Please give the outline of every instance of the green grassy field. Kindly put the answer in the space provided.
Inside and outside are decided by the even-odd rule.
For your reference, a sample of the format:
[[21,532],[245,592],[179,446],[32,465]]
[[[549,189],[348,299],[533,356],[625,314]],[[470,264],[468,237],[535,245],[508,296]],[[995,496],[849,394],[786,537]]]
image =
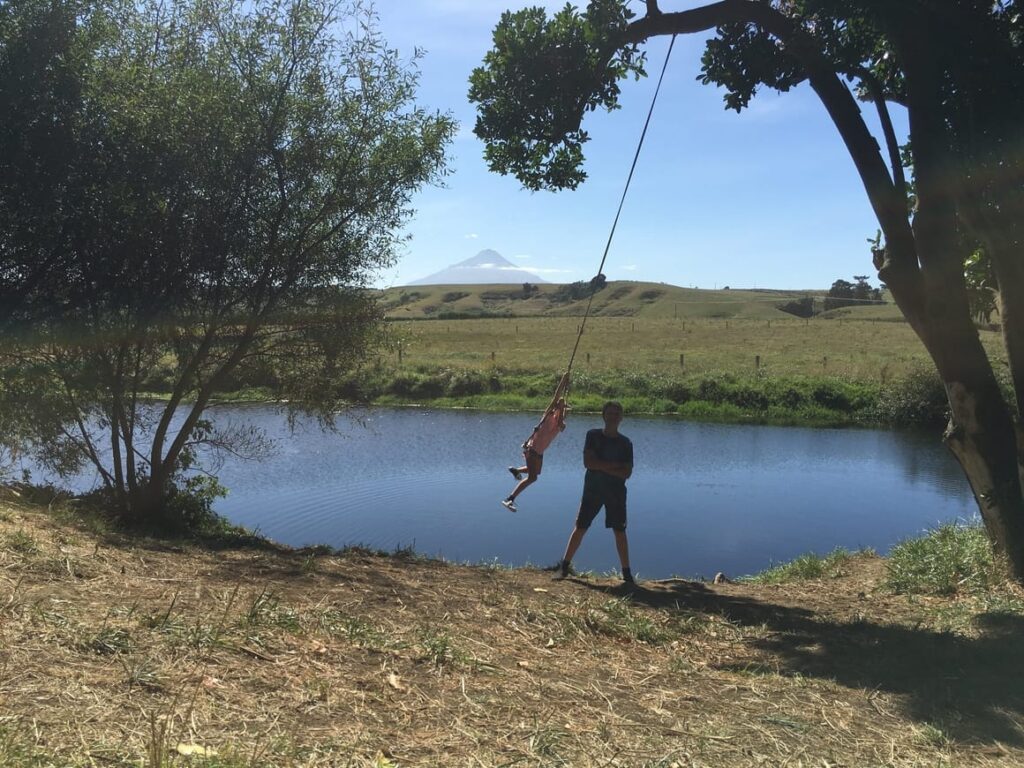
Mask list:
[[[840,376],[864,381],[885,382],[931,364],[925,349],[908,324],[846,317],[839,319],[796,319],[777,312],[773,319],[730,318],[717,320],[628,317],[593,317],[588,320],[574,366],[576,370],[597,372],[630,371],[667,375],[720,373],[819,376]],[[390,366],[451,367],[484,370],[491,368],[528,372],[557,371],[567,366],[581,318],[524,317],[505,319],[406,321],[391,321],[392,350],[386,363]],[[996,359],[1004,357],[998,332],[979,331],[983,342]]]
[[[945,397],[923,345],[892,303],[844,307],[803,319],[781,310],[780,306],[809,295],[821,310],[823,291],[699,290],[651,283],[613,282],[597,294],[574,363],[574,406],[599,409],[603,397],[620,397],[632,412],[675,414],[690,418],[778,423],[934,423],[943,418]],[[564,286],[544,285],[528,293],[521,285],[394,288],[381,295],[388,317],[389,343],[372,376],[355,386],[366,398],[383,403],[425,403],[513,410],[543,408],[559,372],[567,367],[587,300],[567,301]],[[1005,356],[998,331],[978,330],[999,371]]]

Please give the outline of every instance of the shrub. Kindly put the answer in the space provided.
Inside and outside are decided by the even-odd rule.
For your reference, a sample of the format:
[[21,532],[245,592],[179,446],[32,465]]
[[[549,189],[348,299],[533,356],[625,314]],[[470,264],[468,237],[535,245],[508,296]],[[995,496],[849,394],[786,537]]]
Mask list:
[[877,420],[894,425],[942,425],[948,420],[948,401],[944,386],[935,370],[918,369],[902,379],[893,382],[883,388],[874,408],[874,415]]
[[694,395],[692,386],[684,382],[676,381],[671,381],[662,390],[662,395],[678,404],[684,403],[692,399]]
[[905,540],[893,548],[888,557],[886,585],[895,592],[945,595],[957,593],[981,591],[1004,581],[1002,572],[992,553],[991,545],[981,525],[945,524],[923,537]]
[[459,370],[451,373],[446,388],[446,394],[451,397],[482,394],[488,390],[489,381],[479,372],[464,370]]
[[828,577],[835,578],[842,575],[842,567],[853,557],[851,552],[842,548],[837,548],[824,557],[812,553],[804,554],[789,562],[778,565],[745,579],[750,582],[764,584],[775,584]]

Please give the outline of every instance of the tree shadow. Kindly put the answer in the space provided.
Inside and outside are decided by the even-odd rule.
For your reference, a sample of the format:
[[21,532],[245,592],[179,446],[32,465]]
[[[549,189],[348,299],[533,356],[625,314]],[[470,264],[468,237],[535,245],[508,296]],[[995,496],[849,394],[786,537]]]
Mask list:
[[[671,613],[699,612],[717,615],[737,625],[768,628],[769,634],[748,644],[773,658],[781,674],[826,679],[850,688],[873,689],[901,696],[907,717],[937,726],[949,737],[966,742],[1000,742],[1017,746],[1024,746],[1024,616],[1006,612],[988,612],[974,618],[979,637],[965,637],[945,632],[865,621],[838,622],[810,611],[713,591],[699,582],[681,582],[646,588],[640,585],[631,590],[574,579],[577,584],[615,596],[629,595],[632,600]],[[748,663],[722,664],[719,668],[744,672]]]

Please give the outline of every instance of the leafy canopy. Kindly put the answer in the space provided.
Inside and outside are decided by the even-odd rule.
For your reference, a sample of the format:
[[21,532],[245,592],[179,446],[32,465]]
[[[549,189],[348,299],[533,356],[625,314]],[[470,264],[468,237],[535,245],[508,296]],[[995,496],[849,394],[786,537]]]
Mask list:
[[[215,394],[249,384],[263,385],[288,406],[330,420],[347,398],[343,383],[380,339],[380,312],[364,288],[372,274],[396,258],[413,193],[442,176],[454,121],[416,105],[417,71],[383,41],[373,15],[356,0],[83,0],[76,6],[42,0],[0,2],[0,104],[21,110],[0,124],[0,297],[16,299],[0,311],[0,445],[35,452],[39,461],[59,471],[90,463],[121,510],[137,516],[157,508],[204,465],[205,449],[253,453],[250,434],[217,432],[203,415]],[[145,392],[164,394],[161,403],[146,402]]]
[[491,170],[504,174],[513,174],[529,189],[577,187],[584,179],[582,145],[589,138],[579,125],[585,112],[603,107],[609,111],[618,108],[619,80],[631,74],[638,78],[644,75],[644,57],[636,45],[620,45],[620,36],[634,15],[621,0],[592,0],[582,14],[569,3],[550,18],[542,7],[504,13],[494,32],[494,48],[485,55],[484,65],[472,71],[469,100],[479,105],[474,133],[486,143],[485,157]]

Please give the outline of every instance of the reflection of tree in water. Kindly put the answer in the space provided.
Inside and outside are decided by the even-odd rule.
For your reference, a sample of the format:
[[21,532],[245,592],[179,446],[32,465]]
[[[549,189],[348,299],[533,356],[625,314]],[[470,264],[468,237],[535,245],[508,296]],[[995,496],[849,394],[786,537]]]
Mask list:
[[893,433],[893,454],[898,460],[898,465],[904,477],[912,486],[922,481],[950,495],[970,494],[970,489],[962,470],[952,455],[941,442],[941,432],[934,434],[928,431],[901,431]]

